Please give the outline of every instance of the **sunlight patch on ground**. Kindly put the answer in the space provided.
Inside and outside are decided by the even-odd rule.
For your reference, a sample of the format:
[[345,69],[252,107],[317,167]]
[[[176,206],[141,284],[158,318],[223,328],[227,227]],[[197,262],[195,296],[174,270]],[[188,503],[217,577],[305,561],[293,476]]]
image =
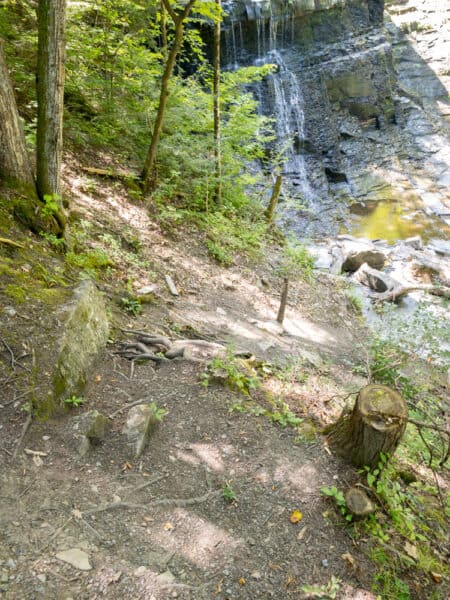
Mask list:
[[236,539],[221,528],[191,512],[184,509],[177,509],[166,514],[161,522],[153,524],[152,528],[147,530],[149,540],[153,543],[163,547],[168,551],[182,555],[185,559],[199,567],[221,566],[226,562],[227,558],[231,555],[243,544],[242,540]]
[[320,476],[320,472],[314,464],[308,463],[300,466],[292,463],[286,459],[278,459],[276,467],[274,471],[274,481],[283,483],[285,484],[289,482],[293,487],[303,493],[317,493],[319,484],[321,486]]
[[323,328],[311,321],[303,318],[297,312],[294,317],[293,311],[289,311],[291,316],[285,319],[283,325],[285,332],[292,336],[303,338],[317,344],[326,345],[333,345],[338,343],[338,341],[334,335],[329,331]]
[[210,444],[191,444],[187,449],[176,451],[176,458],[194,466],[204,465],[212,470],[220,473],[224,472],[225,468],[222,455],[231,456],[235,454],[234,448],[230,445],[217,446]]

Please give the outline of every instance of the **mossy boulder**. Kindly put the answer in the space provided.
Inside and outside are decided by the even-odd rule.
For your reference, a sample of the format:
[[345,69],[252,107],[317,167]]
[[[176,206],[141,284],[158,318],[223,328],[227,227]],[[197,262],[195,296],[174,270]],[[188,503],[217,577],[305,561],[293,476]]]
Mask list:
[[72,395],[80,394],[85,384],[95,358],[106,344],[109,333],[109,326],[103,297],[91,280],[85,280],[75,290],[73,300],[60,310],[59,318],[62,322],[62,330],[60,336],[60,345],[54,381],[54,393],[56,402]]

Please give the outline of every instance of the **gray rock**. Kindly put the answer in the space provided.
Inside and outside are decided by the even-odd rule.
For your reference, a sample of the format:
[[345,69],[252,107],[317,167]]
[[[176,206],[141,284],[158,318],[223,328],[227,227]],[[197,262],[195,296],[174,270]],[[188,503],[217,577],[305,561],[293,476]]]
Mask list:
[[78,548],[72,548],[67,550],[62,551],[56,554],[56,558],[71,565],[78,570],[87,571],[93,569],[89,561],[89,557],[87,553],[82,550]]
[[416,250],[422,250],[423,248],[423,243],[422,238],[418,235],[416,236],[410,237],[402,241],[403,244],[412,248]]
[[376,269],[371,268],[365,263],[354,273],[353,277],[354,281],[362,284],[377,292],[384,292],[390,290],[399,285],[395,280],[388,275]]
[[438,254],[443,256],[450,257],[450,241],[441,239],[432,239],[428,244],[428,248],[429,248]]
[[141,455],[151,435],[159,421],[156,417],[153,407],[149,404],[143,404],[131,408],[128,414],[127,420],[123,428],[122,433],[126,435],[130,443],[134,448],[134,453],[136,458]]
[[82,435],[82,440],[79,449],[80,456],[84,456],[88,452],[91,447],[100,444],[105,438],[110,427],[110,423],[109,419],[97,410],[91,410],[74,419],[74,429]]
[[386,253],[370,242],[363,241],[346,240],[342,242],[342,250],[344,258],[342,265],[342,272],[351,271],[349,272],[356,271],[362,264],[366,263],[371,267],[377,269],[382,269],[386,261]]
[[367,495],[361,488],[352,487],[345,493],[345,498],[348,511],[357,519],[361,519],[367,517],[375,511],[375,507]]
[[83,388],[95,358],[99,352],[106,344],[109,332],[109,327],[103,297],[92,281],[86,280],[79,285],[75,291],[73,301],[65,306],[58,316],[63,322],[63,329],[60,337],[61,341],[54,381],[55,398],[60,399],[64,396],[68,397],[73,394],[79,394]]

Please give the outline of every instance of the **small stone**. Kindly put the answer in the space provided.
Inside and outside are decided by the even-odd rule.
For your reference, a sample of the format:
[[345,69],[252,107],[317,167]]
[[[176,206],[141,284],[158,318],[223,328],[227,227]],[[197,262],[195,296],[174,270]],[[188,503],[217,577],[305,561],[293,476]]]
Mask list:
[[73,548],[57,553],[56,558],[71,565],[78,570],[87,571],[93,569],[89,561],[89,557],[87,553],[82,550],[78,548]]
[[329,563],[327,559],[323,559],[322,561],[322,565],[325,569],[326,568],[329,566]]
[[6,562],[6,566],[10,569],[14,569],[16,567],[16,563],[15,562],[13,559],[9,558]]
[[9,579],[8,575],[6,573],[2,573],[2,574],[0,578],[0,583],[5,584],[3,583],[8,583]]
[[375,511],[375,507],[365,492],[359,488],[353,487],[345,493],[345,499],[348,511],[353,515],[355,519],[362,519],[370,515]]
[[226,312],[223,308],[219,307],[217,307],[216,312],[218,314],[224,316],[226,316],[227,313]]
[[37,580],[38,579],[43,583],[45,583],[47,579],[45,574],[38,574],[37,576]]
[[423,242],[421,237],[419,236],[413,236],[403,240],[403,244],[412,248],[416,250],[422,250],[423,248]]
[[255,572],[251,573],[251,578],[256,579],[254,580],[259,580],[263,577],[262,576],[260,572],[261,571],[253,571]]
[[42,435],[42,440],[45,441],[46,441],[50,440],[50,436],[46,435],[44,435],[43,437]]
[[147,569],[145,566],[139,566],[133,573],[134,576],[137,577],[141,577],[146,573]]
[[17,312],[16,311],[13,307],[9,306],[5,306],[3,310],[7,316],[12,317],[16,316]]
[[223,279],[222,277],[222,284],[225,290],[227,290],[232,291],[236,289],[236,287],[230,279],[224,277]]
[[159,421],[154,414],[154,410],[150,404],[143,404],[131,408],[128,414],[127,420],[122,430],[123,434],[127,435],[130,442],[134,447],[134,454],[137,459],[142,453],[147,443],[149,438]]
[[174,582],[175,580],[175,576],[168,570],[164,572],[157,576],[157,581],[162,584],[169,584]]

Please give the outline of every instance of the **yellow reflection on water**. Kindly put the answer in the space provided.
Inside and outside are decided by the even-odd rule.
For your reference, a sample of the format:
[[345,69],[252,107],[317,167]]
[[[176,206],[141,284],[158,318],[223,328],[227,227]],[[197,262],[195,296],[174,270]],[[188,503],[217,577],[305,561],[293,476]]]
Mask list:
[[352,235],[374,239],[380,238],[392,242],[414,236],[419,235],[426,241],[434,237],[441,238],[450,236],[450,228],[438,218],[429,216],[409,203],[401,203],[390,200],[381,200],[377,202],[369,202],[365,205],[359,204],[353,205],[350,210],[353,214],[349,228]]

